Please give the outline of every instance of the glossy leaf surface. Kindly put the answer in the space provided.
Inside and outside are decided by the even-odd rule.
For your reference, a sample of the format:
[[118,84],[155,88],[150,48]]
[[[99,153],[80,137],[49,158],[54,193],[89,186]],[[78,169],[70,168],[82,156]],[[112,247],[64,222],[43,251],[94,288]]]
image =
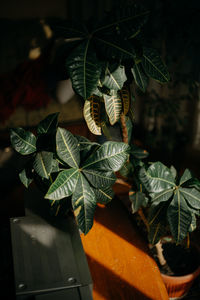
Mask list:
[[109,118],[110,124],[113,125],[120,119],[120,116],[122,112],[122,101],[119,95],[115,90],[111,90],[110,95],[104,95],[104,99],[106,112]]
[[105,142],[100,148],[85,161],[83,166],[82,169],[84,170],[93,168],[99,170],[107,170],[118,171],[126,161],[128,158],[128,154],[129,146],[126,144],[119,142]]
[[95,52],[90,46],[90,39],[83,41],[70,55],[67,60],[66,66],[72,82],[72,85],[77,94],[83,97],[85,100],[91,96],[96,88],[101,72],[101,63],[97,59]]
[[168,168],[160,162],[156,162],[151,165],[146,172],[145,168],[141,168],[140,173],[139,172],[140,179],[147,190],[148,192],[157,193],[170,188],[175,187],[174,178],[171,173],[170,169]]
[[33,167],[37,174],[42,177],[48,179],[50,174],[52,170],[53,162],[53,153],[44,151],[42,151],[37,153],[33,163]]
[[153,204],[156,205],[160,204],[162,202],[169,200],[172,196],[174,192],[173,189],[167,189],[160,192],[156,193],[151,193],[150,195],[152,199]]
[[114,196],[114,193],[112,188],[108,186],[109,187],[104,187],[103,189],[99,188],[97,189],[93,189],[94,191],[97,203],[106,204],[110,202]]
[[23,169],[19,174],[20,181],[23,183],[26,188],[28,188],[28,187],[33,180],[34,179],[30,177],[26,169]]
[[78,177],[78,180],[72,198],[72,204],[75,216],[77,220],[79,227],[84,234],[87,234],[91,228],[93,224],[94,210],[95,212],[96,204],[96,200],[94,192],[87,181],[84,176],[80,173]]
[[48,115],[45,119],[40,122],[37,127],[37,133],[40,134],[50,133],[51,132],[56,131],[57,126],[58,122],[58,117],[59,113],[56,113]]
[[185,169],[185,170],[181,178],[180,177],[180,181],[179,184],[182,185],[192,178],[192,175],[189,169]]
[[78,169],[76,169],[70,168],[72,169],[65,170],[60,172],[55,181],[52,183],[45,196],[45,198],[55,200],[59,200],[65,197],[71,196],[73,192],[74,192],[79,175],[79,173]]
[[183,196],[186,200],[189,205],[196,209],[200,209],[200,192],[194,188],[181,188],[179,189],[181,194],[182,196],[183,194]]
[[172,235],[176,242],[178,243],[186,237],[192,221],[192,216],[191,212],[187,209],[187,204],[184,198],[181,194],[179,190],[177,190],[172,201],[169,206],[167,212],[168,222],[169,222]]
[[170,79],[170,77],[168,71],[166,67],[162,61],[156,50],[154,49],[144,47],[143,52],[142,65],[146,74],[150,77],[162,83],[168,82]]
[[73,167],[78,168],[78,167],[80,163],[80,154],[78,146],[78,142],[74,135],[65,129],[61,128],[58,127],[56,135],[56,148],[57,154],[59,158],[70,166]]
[[10,132],[10,136],[12,147],[18,152],[23,155],[28,155],[35,152],[36,150],[36,138],[34,134],[28,131],[26,131],[22,128],[18,127],[19,128],[11,129]]
[[115,176],[114,172],[106,172],[100,171],[93,169],[84,169],[83,172],[86,177],[91,184],[92,186],[102,188],[106,186],[110,186],[114,184],[116,180],[116,176]]

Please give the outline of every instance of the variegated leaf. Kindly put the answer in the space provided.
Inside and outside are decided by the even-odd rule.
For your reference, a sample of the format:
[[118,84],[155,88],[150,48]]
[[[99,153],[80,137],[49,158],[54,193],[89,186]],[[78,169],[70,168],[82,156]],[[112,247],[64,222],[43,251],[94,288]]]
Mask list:
[[122,110],[122,101],[119,95],[115,90],[111,90],[110,95],[104,95],[104,99],[106,112],[109,118],[110,124],[113,125],[120,119],[120,117]]
[[124,83],[127,79],[125,72],[125,70],[124,66],[120,66],[113,72],[111,72],[108,66],[106,69],[106,75],[104,80],[102,84],[108,88],[112,90],[119,90],[123,87]]
[[83,112],[85,120],[89,129],[93,134],[97,135],[101,135],[101,123],[100,116],[101,104],[98,97],[94,95],[92,95],[89,99],[85,101]]

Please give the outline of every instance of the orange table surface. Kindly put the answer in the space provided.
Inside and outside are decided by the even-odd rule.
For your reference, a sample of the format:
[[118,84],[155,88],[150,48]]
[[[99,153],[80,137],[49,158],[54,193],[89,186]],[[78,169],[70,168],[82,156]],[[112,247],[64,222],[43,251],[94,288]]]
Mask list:
[[169,299],[158,268],[155,262],[149,254],[147,245],[145,241],[138,231],[136,227],[132,221],[128,212],[117,197],[106,206],[98,207],[95,214],[94,225],[90,232],[85,237],[82,233],[81,237],[84,249],[87,256],[89,266],[93,281],[93,300],[162,300]]

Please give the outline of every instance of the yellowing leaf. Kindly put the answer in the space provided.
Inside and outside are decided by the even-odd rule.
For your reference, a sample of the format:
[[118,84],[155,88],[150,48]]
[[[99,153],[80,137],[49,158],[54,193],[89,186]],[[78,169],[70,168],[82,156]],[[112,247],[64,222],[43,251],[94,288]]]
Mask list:
[[98,97],[94,95],[92,95],[89,99],[85,101],[84,108],[83,112],[85,120],[89,129],[93,134],[97,135],[101,135],[101,130],[100,111],[100,106],[101,104]]

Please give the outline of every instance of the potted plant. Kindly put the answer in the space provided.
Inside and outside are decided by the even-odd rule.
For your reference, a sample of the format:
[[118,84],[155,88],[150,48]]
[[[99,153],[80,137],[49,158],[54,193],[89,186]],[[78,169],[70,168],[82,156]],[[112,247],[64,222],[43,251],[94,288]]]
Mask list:
[[169,168],[160,162],[157,162],[146,165],[145,164],[139,169],[138,177],[143,191],[130,191],[130,199],[132,202],[132,209],[134,213],[144,207],[146,207],[146,215],[145,219],[146,231],[148,235],[148,240],[151,246],[155,246],[156,249],[155,256],[161,269],[162,277],[165,283],[170,297],[181,297],[187,294],[194,280],[200,273],[200,268],[199,255],[196,248],[189,248],[189,234],[196,229],[196,217],[199,216],[200,202],[200,181],[192,176],[191,172],[187,168],[184,172],[181,177],[178,177],[176,169],[172,166]]
[[[134,118],[135,87],[139,88],[142,92],[146,91],[149,79],[153,79],[160,83],[167,83],[170,79],[169,72],[156,50],[143,39],[143,27],[147,20],[149,12],[135,4],[114,9],[100,21],[90,20],[84,23],[63,21],[49,22],[54,34],[54,38],[60,42],[52,58],[52,67],[59,62],[60,66],[56,66],[63,77],[71,80],[73,89],[83,99],[83,111],[85,120],[91,132],[98,136],[104,134],[109,141],[102,145],[92,143],[83,137],[75,136],[64,129],[57,127],[57,114],[50,115],[37,126],[37,136],[20,128],[11,130],[11,141],[15,150],[30,157],[20,175],[22,181],[27,187],[34,178],[40,186],[45,187],[45,198],[49,199],[56,211],[61,210],[62,199],[71,198],[66,201],[71,202],[80,230],[86,234],[91,229],[95,206],[98,201],[105,203],[111,200],[113,194],[111,186],[116,180],[114,172],[118,171],[131,182],[134,194],[130,193],[134,211],[138,211],[148,227],[150,241],[153,245],[160,239],[164,221],[168,220],[173,238],[178,243],[186,237],[188,232],[194,229],[195,217],[199,209],[199,200],[198,181],[192,180],[191,173],[187,170],[177,183],[175,168],[169,169],[160,163],[153,163],[147,170],[141,159],[147,157],[148,153],[132,143],[132,125]],[[146,221],[141,207],[149,205],[149,219],[151,215],[154,222]],[[112,128],[117,132],[115,142],[111,141],[113,137]],[[167,218],[161,217],[160,210]],[[154,227],[154,223],[159,225]]]
[[33,133],[22,128],[17,128],[11,129],[10,137],[12,146],[17,152],[26,157],[24,166],[19,175],[22,182],[26,187],[34,180],[37,185],[44,193],[44,197],[50,201],[51,207],[56,214],[60,211],[66,210],[72,207],[80,230],[85,234],[91,229],[93,222],[93,217],[97,202],[106,203],[112,199],[113,193],[111,187],[114,183],[116,179],[114,172],[119,170],[127,159],[129,147],[127,144],[108,141],[101,145],[80,136],[74,135],[65,129],[58,127],[58,112],[48,116],[37,125],[37,137]]

